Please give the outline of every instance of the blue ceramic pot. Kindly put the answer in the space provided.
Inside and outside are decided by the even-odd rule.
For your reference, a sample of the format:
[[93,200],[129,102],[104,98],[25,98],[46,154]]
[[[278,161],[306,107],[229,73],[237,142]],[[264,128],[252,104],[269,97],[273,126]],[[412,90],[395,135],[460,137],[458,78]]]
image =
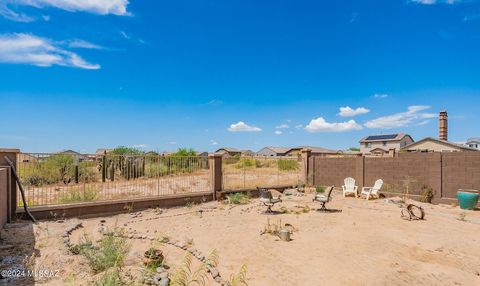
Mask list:
[[475,209],[476,206],[478,202],[480,194],[476,190],[460,189],[459,189],[457,193],[457,198],[461,209],[471,210]]

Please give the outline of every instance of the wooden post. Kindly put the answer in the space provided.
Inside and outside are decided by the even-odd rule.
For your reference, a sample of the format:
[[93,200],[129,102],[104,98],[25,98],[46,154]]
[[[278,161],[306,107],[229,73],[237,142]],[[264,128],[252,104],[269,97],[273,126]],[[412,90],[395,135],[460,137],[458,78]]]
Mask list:
[[212,154],[209,154],[208,159],[209,157],[209,165],[211,177],[211,187],[213,194],[213,200],[217,200],[217,192],[221,192],[222,190],[222,154],[216,153]]
[[[8,200],[7,209],[7,222],[11,222],[15,220],[16,216],[16,211],[18,203],[17,200],[17,185],[12,171],[8,168],[10,170],[9,175],[7,187],[8,188],[7,193],[7,202]],[[7,162],[4,158],[5,156],[9,158],[13,163],[18,170],[18,155],[21,151],[18,149],[0,149],[0,166],[8,166]]]

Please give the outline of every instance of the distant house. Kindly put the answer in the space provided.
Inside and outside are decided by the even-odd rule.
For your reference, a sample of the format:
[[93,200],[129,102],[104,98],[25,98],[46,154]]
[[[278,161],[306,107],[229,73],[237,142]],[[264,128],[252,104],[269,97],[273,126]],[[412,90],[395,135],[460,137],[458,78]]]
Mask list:
[[283,147],[276,147],[268,146],[270,147],[265,147],[260,150],[255,154],[258,156],[286,156],[286,153],[291,150],[291,148]]
[[196,156],[204,157],[208,157],[208,152],[196,152]]
[[237,156],[241,156],[241,150],[234,148],[224,147],[226,148],[221,148],[215,151],[215,153],[218,153],[222,155],[223,156],[228,157]]
[[240,150],[241,154],[241,156],[255,156],[255,152],[251,150],[247,150],[249,149],[245,150]]
[[302,149],[307,149],[311,150],[311,155],[314,156],[335,156],[341,154],[341,151],[328,149],[322,147],[306,146],[300,146],[292,148],[290,150],[286,152],[286,156],[299,156],[301,153]]
[[72,150],[63,150],[61,151],[56,153],[56,154],[69,155],[73,156],[74,159],[80,161],[85,161],[91,159],[88,156]]
[[476,149],[480,150],[480,137],[475,137],[477,138],[470,138],[463,144],[467,147]]
[[478,149],[472,148],[462,145],[447,141],[443,140],[436,139],[434,138],[428,137],[421,140],[406,146],[403,149],[409,152],[453,152],[474,151],[478,151]]
[[408,145],[413,143],[414,141],[410,135],[402,133],[396,133],[398,134],[375,135],[366,136],[359,141],[360,145],[360,152],[364,155],[381,155],[386,154],[392,151],[398,151]]
[[113,151],[113,149],[101,148],[100,148],[96,150],[95,154],[98,155],[102,155],[106,153],[109,153]]

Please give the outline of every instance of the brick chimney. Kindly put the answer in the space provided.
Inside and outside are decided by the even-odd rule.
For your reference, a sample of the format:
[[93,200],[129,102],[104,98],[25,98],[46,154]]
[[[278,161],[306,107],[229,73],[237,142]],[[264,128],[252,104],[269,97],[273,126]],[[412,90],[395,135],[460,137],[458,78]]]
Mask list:
[[439,139],[441,140],[448,141],[448,119],[447,110],[446,112],[445,110],[440,112],[439,121],[440,119],[439,132]]

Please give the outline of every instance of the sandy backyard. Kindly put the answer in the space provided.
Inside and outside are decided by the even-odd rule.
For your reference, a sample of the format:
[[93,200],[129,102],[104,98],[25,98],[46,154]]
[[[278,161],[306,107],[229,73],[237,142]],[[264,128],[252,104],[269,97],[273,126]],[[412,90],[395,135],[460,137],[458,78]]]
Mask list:
[[[309,207],[312,211],[273,215],[262,214],[265,209],[256,198],[246,205],[229,205],[213,202],[193,206],[159,210],[152,209],[132,214],[122,214],[104,218],[70,219],[63,222],[44,221],[35,225],[27,224],[22,227],[8,228],[2,231],[2,238],[14,248],[0,250],[0,269],[9,269],[18,253],[29,254],[36,253],[34,267],[40,269],[60,270],[53,279],[32,279],[23,281],[23,285],[91,285],[99,276],[93,275],[83,256],[70,254],[61,237],[67,226],[81,222],[82,226],[72,232],[70,238],[72,243],[77,243],[86,235],[94,240],[99,238],[99,226],[108,229],[123,228],[131,247],[123,271],[135,277],[141,277],[143,252],[153,245],[163,251],[171,273],[179,265],[186,252],[180,248],[156,241],[164,236],[184,244],[188,242],[194,248],[207,256],[214,248],[218,254],[218,272],[227,281],[231,274],[238,272],[242,265],[247,265],[247,285],[480,285],[480,211],[464,211],[452,206],[415,203],[423,206],[427,218],[423,221],[408,221],[400,218],[400,206],[384,199],[368,201],[351,197],[344,198],[337,192],[328,208],[342,211],[327,213],[314,211],[320,204],[312,202],[312,195],[283,197],[283,203],[275,205],[274,209],[300,210],[295,206]],[[281,241],[278,237],[268,234],[260,235],[268,220],[272,223],[279,222],[292,224],[295,228],[290,242]],[[219,285],[210,276],[206,285]],[[194,258],[194,267],[201,264]]]

